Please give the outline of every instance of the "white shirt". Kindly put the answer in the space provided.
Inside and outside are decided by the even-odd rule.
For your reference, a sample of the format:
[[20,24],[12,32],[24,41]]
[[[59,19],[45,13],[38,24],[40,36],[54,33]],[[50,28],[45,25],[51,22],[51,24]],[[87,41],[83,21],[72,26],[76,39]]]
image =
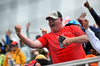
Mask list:
[[26,58],[26,62],[30,61],[31,59],[31,52],[29,47],[25,45],[21,48],[21,50],[24,54]]
[[85,31],[91,44],[94,49],[100,54],[100,41],[95,35],[93,31],[89,28],[86,30]]

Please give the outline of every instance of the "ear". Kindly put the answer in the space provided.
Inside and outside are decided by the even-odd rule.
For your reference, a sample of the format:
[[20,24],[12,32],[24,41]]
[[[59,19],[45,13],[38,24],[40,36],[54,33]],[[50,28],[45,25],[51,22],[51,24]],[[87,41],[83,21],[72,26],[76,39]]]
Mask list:
[[62,20],[64,19],[60,18],[61,21],[64,21]]

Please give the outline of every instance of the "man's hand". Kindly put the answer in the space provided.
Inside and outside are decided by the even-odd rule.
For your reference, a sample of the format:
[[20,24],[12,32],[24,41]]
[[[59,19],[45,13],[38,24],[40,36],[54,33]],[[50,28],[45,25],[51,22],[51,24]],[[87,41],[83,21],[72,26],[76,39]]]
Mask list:
[[21,32],[21,26],[19,24],[15,26],[15,30],[17,34],[20,34]]
[[40,28],[41,32],[42,30],[42,35],[46,34],[47,32],[47,30]]
[[85,17],[86,16],[86,12],[82,12],[79,18],[80,19]]
[[13,56],[9,53],[6,54],[8,55],[6,55],[8,59],[11,59],[12,57]]
[[94,25],[93,23],[93,27],[96,27],[95,23]]
[[11,33],[10,29],[9,28],[6,32],[6,34],[9,38],[11,34]]
[[79,21],[83,28],[83,26],[82,19],[85,18],[86,14],[86,12],[82,12],[80,16],[77,20]]
[[70,38],[63,36],[63,37],[67,38],[62,42],[61,46],[64,46],[64,48],[69,45],[73,43],[73,40]]
[[90,10],[91,10],[91,8],[87,0],[86,1],[84,4],[84,6]]
[[86,31],[89,27],[88,25],[89,23],[90,22],[86,19],[82,19],[83,26]]

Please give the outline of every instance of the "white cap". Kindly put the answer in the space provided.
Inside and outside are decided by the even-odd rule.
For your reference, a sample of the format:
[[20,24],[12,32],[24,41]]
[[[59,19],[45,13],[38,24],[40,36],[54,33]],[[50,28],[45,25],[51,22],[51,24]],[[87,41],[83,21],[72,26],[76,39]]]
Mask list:
[[47,21],[49,19],[47,18],[52,18],[57,19],[58,18],[62,18],[62,16],[60,12],[55,10],[53,12],[52,10],[46,18]]

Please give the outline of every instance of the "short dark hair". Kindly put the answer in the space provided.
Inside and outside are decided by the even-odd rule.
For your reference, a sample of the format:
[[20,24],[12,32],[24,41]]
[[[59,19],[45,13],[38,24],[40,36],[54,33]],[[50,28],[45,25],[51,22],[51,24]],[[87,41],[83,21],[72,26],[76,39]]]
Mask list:
[[0,41],[0,47],[2,47],[2,43]]
[[36,35],[36,39],[37,39],[42,36],[40,35]]
[[43,66],[47,65],[52,64],[49,60],[45,59],[37,59],[35,60]]

